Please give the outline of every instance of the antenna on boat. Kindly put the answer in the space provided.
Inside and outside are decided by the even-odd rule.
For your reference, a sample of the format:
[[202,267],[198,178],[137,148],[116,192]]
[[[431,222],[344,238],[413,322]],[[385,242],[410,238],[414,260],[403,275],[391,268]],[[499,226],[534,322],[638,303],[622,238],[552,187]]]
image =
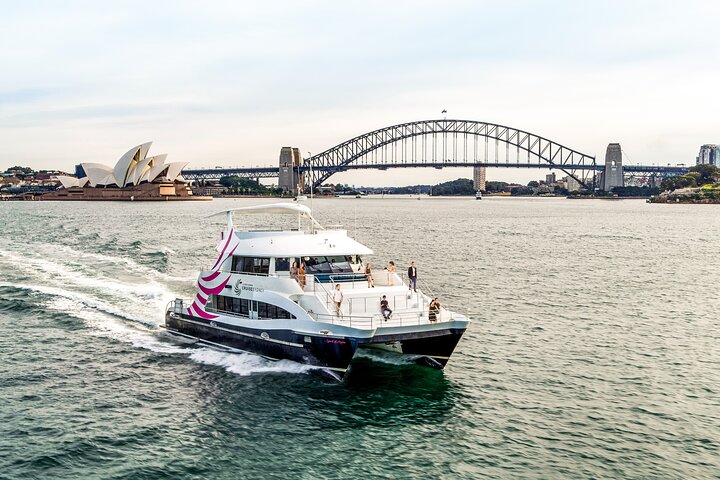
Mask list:
[[[311,152],[308,151],[308,158],[310,165],[310,203],[311,217],[313,213],[313,201],[314,197],[313,190],[313,181],[312,166],[312,162],[311,160],[312,156]],[[315,233],[315,229],[314,222],[311,222],[311,233]]]

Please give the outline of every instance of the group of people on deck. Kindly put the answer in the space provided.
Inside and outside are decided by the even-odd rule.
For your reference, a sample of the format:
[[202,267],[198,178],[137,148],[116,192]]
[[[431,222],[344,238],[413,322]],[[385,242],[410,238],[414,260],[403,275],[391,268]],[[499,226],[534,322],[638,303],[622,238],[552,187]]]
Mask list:
[[306,280],[305,263],[301,262],[300,266],[297,265],[297,261],[293,261],[292,265],[290,269],[290,278],[295,280],[299,283],[300,287],[304,290],[306,284]]
[[[301,262],[299,267],[297,261],[293,261],[289,274],[290,278],[296,280],[303,290],[306,284],[305,262]],[[340,283],[337,283],[332,294],[332,300],[335,307],[336,315],[341,316],[341,309],[344,298]],[[409,280],[408,285],[409,289],[417,293],[417,268],[413,260],[408,269],[408,276]],[[437,321],[440,311],[440,304],[439,300],[436,296],[431,302],[429,306],[429,321],[433,322]],[[392,311],[389,307],[389,302],[384,294],[380,301],[380,310],[385,322],[391,317]],[[394,261],[390,261],[386,268],[387,276],[387,286],[394,286],[394,280],[396,269]],[[374,288],[374,283],[372,274],[371,263],[365,264],[365,274],[369,288]]]
[[[413,260],[408,269],[408,275],[409,281],[408,285],[410,290],[417,292],[417,269]],[[396,267],[394,261],[389,261],[389,265],[385,268],[387,276],[387,286],[394,286]],[[374,282],[372,274],[371,264],[368,262],[365,266],[365,274],[368,284],[368,288],[374,288]]]

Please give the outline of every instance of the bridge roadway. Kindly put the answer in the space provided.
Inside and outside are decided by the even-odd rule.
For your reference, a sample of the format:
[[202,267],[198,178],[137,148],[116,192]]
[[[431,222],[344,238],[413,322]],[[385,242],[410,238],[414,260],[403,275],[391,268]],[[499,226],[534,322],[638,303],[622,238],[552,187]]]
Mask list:
[[[429,167],[438,169],[456,167],[469,167],[482,166],[490,168],[516,168],[561,169],[556,165],[546,163],[486,162],[464,162],[449,161],[445,162],[419,162],[376,164],[350,164],[338,166],[313,166],[312,171],[330,171],[336,173],[356,169],[372,169],[385,170],[393,168],[412,168]],[[183,177],[189,180],[216,180],[224,176],[236,175],[245,178],[273,178],[279,176],[279,167],[236,167],[232,168],[196,169],[182,170]],[[624,172],[628,173],[670,175],[682,175],[689,171],[687,167],[665,166],[623,165]],[[564,168],[583,170],[603,171],[605,168],[604,164],[573,165],[563,165]],[[297,169],[302,173],[311,171],[309,166],[302,166]]]

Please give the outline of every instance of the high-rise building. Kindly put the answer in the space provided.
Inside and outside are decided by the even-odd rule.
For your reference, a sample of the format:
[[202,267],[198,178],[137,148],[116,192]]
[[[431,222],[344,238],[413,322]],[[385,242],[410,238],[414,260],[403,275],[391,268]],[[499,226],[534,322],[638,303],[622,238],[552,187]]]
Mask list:
[[297,170],[302,164],[302,157],[299,149],[292,147],[282,147],[279,158],[279,169],[278,188],[282,189],[284,193],[289,193],[293,195],[297,195],[304,190],[304,180],[303,175]]
[[486,166],[474,166],[473,169],[473,186],[476,191],[486,191]]
[[720,146],[713,144],[705,144],[700,147],[699,155],[696,158],[696,165],[705,164],[709,164],[720,168]]
[[556,175],[553,171],[552,173],[546,175],[545,179],[545,183],[549,185],[555,183],[556,181]]

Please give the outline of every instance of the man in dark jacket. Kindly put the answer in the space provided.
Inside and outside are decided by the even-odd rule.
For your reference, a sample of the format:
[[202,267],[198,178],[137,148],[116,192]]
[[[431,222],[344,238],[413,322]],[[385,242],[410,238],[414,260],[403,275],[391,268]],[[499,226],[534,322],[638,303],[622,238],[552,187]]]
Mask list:
[[410,281],[409,284],[409,288],[416,292],[417,274],[417,269],[415,265],[415,262],[413,261],[408,269],[408,276]]

